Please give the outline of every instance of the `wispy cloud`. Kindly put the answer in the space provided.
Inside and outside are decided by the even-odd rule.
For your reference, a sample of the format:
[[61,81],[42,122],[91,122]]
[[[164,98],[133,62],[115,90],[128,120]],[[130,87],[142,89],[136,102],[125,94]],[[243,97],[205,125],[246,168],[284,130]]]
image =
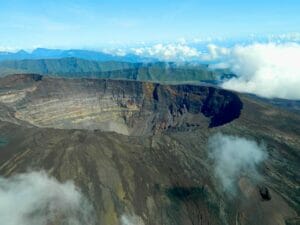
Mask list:
[[59,183],[56,179],[50,177],[44,172],[28,172],[30,173],[21,174],[6,178],[0,177],[0,223],[4,225],[41,225],[52,224],[79,225],[83,225],[87,224],[91,225],[95,225],[95,215],[92,207],[72,182]]
[[181,42],[182,43],[162,44],[157,44],[147,47],[143,47],[133,48],[132,50],[134,54],[151,57],[154,57],[163,60],[170,60],[175,61],[180,60],[180,61],[196,59],[198,56],[199,58],[200,52],[195,48],[191,47],[186,44]]
[[266,150],[264,145],[258,145],[255,141],[235,136],[226,135],[219,133],[209,138],[209,156],[213,161],[214,172],[215,176],[220,183],[223,191],[230,194],[234,195],[236,192],[238,179],[242,176],[246,176],[250,179],[258,181],[259,174],[256,167],[261,163],[267,158]]
[[144,225],[144,222],[143,221],[139,216],[135,215],[123,214],[121,217],[121,224],[124,225]]

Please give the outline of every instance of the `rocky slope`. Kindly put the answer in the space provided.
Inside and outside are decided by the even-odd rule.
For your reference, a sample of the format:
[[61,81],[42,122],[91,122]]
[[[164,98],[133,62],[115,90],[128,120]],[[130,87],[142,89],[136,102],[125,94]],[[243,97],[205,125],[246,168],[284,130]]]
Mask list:
[[[226,224],[238,225],[259,224],[269,225],[299,224],[299,182],[300,116],[251,99],[246,96],[206,86],[181,85],[177,86],[138,82],[89,79],[61,79],[47,78],[37,75],[17,75],[0,79],[0,131],[0,174],[7,177],[29,170],[44,170],[61,181],[73,180],[94,207],[97,224],[158,224],[183,225]],[[225,193],[213,172],[214,166],[209,156],[208,142],[212,134],[221,133],[265,142],[268,158],[257,168],[262,177],[254,181],[247,176],[242,175],[238,177],[236,194],[232,196]]]

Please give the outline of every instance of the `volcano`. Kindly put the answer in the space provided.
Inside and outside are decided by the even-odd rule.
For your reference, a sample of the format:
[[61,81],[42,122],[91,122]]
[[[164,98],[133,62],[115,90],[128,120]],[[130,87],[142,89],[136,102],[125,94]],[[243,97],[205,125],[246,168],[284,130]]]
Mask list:
[[[0,174],[4,177],[8,177],[31,170],[44,171],[61,182],[72,180],[93,207],[97,225],[137,224],[202,225],[233,224],[238,225],[259,224],[270,225],[299,224],[299,209],[300,115],[284,110],[245,95],[221,89],[211,85],[165,85],[157,83],[136,81],[103,79],[73,78],[55,78],[34,74],[17,74],[0,78]],[[249,176],[242,174],[235,179],[235,194],[228,194],[222,187],[214,172],[214,165],[209,157],[210,151],[208,144],[210,137],[216,134],[229,135],[264,143],[268,157],[257,167],[260,177],[254,180]],[[57,218],[48,224],[61,224]]]

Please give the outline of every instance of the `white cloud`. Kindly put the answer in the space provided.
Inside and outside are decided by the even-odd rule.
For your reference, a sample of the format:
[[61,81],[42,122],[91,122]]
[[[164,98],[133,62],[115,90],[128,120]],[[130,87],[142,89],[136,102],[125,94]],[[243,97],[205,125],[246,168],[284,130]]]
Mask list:
[[123,214],[121,217],[121,224],[124,225],[144,225],[144,222],[143,221],[139,216],[135,215],[129,215]]
[[292,33],[287,33],[276,35],[269,35],[268,38],[270,41],[283,42],[299,42],[300,40],[300,33],[298,32],[294,32]]
[[208,53],[200,56],[200,59],[206,61],[211,61],[219,59],[221,57],[228,55],[230,50],[229,49],[224,47],[220,47],[216,45],[212,44],[208,44],[207,47]]
[[0,52],[15,52],[19,50],[19,48],[7,46],[0,46]]
[[172,44],[156,44],[152,46],[147,47],[143,47],[133,48],[132,50],[134,54],[145,56],[159,58],[157,59],[164,60],[176,61],[180,60],[181,61],[195,59],[200,56],[201,53],[195,48],[189,46],[183,43],[174,43]]
[[21,174],[6,178],[0,177],[0,223],[7,225],[39,225],[56,224],[56,223],[68,225],[83,225],[87,224],[91,225],[95,223],[92,207],[82,195],[72,182],[59,183],[56,179],[48,177],[45,172],[31,172],[29,173]]
[[253,93],[263,97],[272,98],[276,97],[286,99],[300,99],[300,93],[299,89],[300,85],[300,65],[299,61],[300,57],[300,45],[296,43],[266,43],[264,44],[253,44],[245,46],[236,46],[230,49],[222,48],[215,46],[209,48],[210,50],[208,56],[206,56],[208,60],[216,60],[217,63],[211,65],[212,68],[227,67],[239,77],[224,82],[222,86],[223,88],[235,90],[241,92]]
[[209,140],[209,157],[213,160],[214,172],[216,177],[220,183],[223,190],[228,193],[234,194],[236,190],[237,181],[240,176],[245,175],[251,179],[255,179],[259,176],[256,167],[256,166],[266,159],[267,155],[264,145],[259,145],[254,141],[239,137],[235,136],[224,135],[219,133],[212,136]]

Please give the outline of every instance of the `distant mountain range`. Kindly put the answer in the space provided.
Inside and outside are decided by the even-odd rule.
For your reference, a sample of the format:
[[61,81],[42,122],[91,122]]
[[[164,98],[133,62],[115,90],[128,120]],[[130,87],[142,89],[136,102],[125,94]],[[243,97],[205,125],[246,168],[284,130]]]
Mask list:
[[223,70],[217,71],[213,71],[208,68],[208,65],[193,63],[156,62],[146,63],[136,63],[120,61],[98,61],[81,59],[72,57],[73,58],[47,59],[36,59],[14,60],[6,60],[0,61],[0,76],[5,76],[10,74],[31,73],[61,77],[82,78],[100,78],[123,79],[138,80],[160,82],[171,82],[175,83],[182,82],[197,82],[204,81],[213,83],[225,77],[232,76],[228,71]]
[[38,48],[33,51],[29,52],[22,50],[15,52],[0,52],[0,61],[7,60],[13,60],[36,59],[53,59],[70,57],[74,57],[88,60],[103,61],[115,61],[136,62],[143,62],[158,61],[154,58],[148,58],[132,54],[128,54],[121,56],[110,54],[102,52],[87,50],[72,49],[68,50],[54,49]]
[[81,78],[100,78],[125,79],[160,82],[185,83],[205,81],[206,82],[215,83],[219,80],[230,78],[232,74],[226,70],[213,71],[208,68],[208,65],[197,62],[182,62],[178,63],[170,62],[162,62],[155,58],[148,58],[132,54],[128,54],[121,56],[100,52],[87,50],[73,49],[68,50],[56,49],[38,48],[31,52],[21,50],[17,52],[0,52],[0,76],[4,76],[12,74],[23,73],[32,73],[62,77]]

